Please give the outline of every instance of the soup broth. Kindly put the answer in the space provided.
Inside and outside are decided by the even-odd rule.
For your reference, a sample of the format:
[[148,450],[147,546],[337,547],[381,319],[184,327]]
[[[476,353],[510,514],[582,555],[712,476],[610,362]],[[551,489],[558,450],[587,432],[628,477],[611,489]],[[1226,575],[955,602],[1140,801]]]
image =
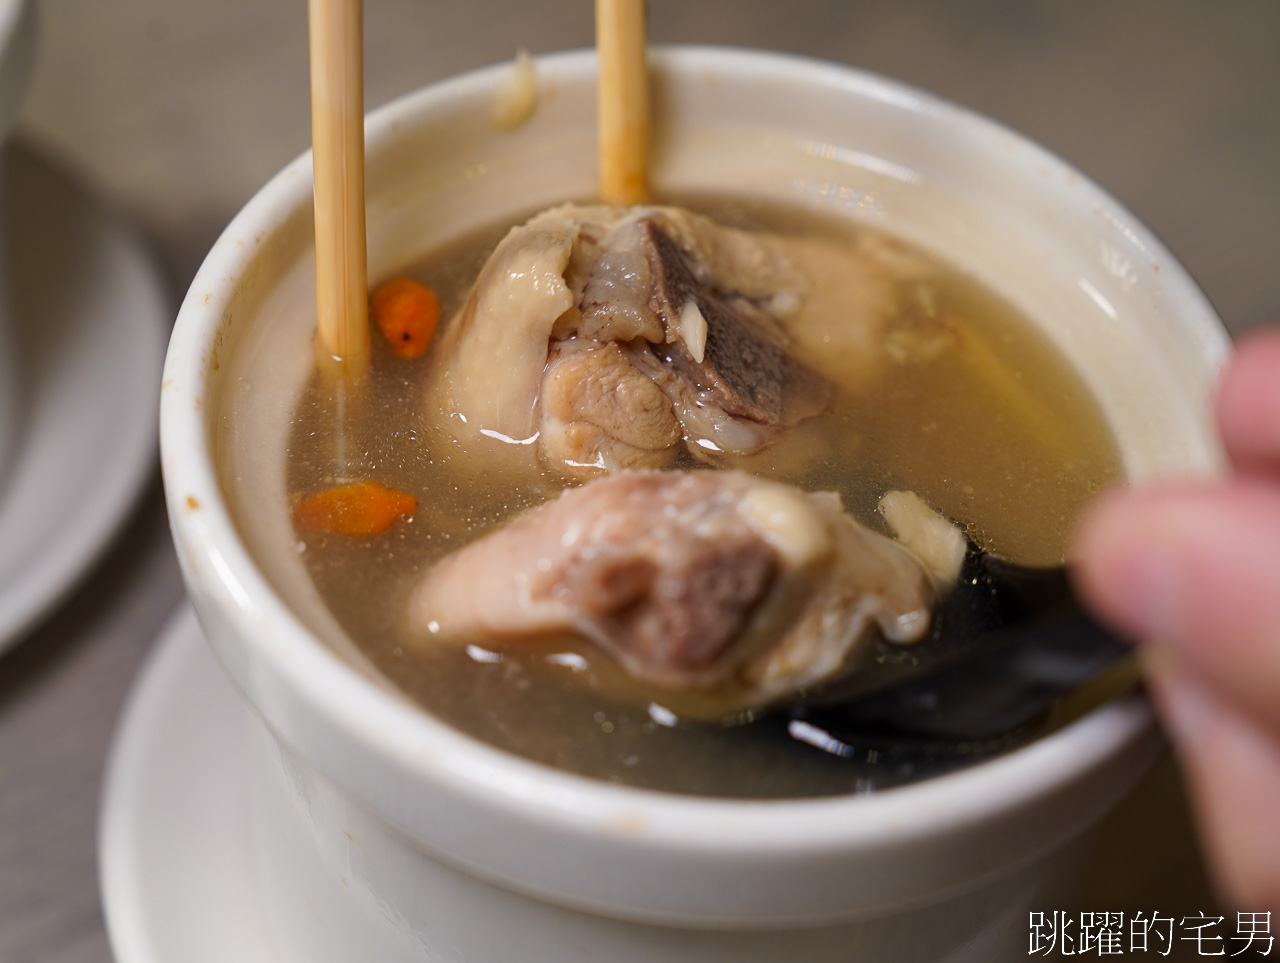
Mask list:
[[[338,400],[328,379],[314,375],[293,415],[287,460],[287,489],[300,495],[367,478],[418,496],[416,513],[380,535],[360,537],[299,533],[299,549],[316,586],[340,625],[385,675],[429,712],[464,732],[515,754],[586,776],[662,791],[757,798],[831,795],[893,786],[965,764],[965,752],[936,755],[868,745],[816,745],[781,719],[767,716],[721,725],[683,719],[665,707],[658,690],[621,702],[603,691],[619,670],[588,643],[572,637],[507,645],[431,646],[409,636],[405,599],[424,573],[444,556],[573,483],[552,472],[487,479],[466,470],[468,451],[434,429],[424,402],[432,358],[403,361],[375,334],[371,370],[359,390]],[[1121,472],[1119,452],[1101,413],[1080,380],[1033,325],[974,279],[922,251],[908,251],[929,270],[894,286],[894,311],[881,335],[881,352],[869,377],[858,359],[810,358],[833,382],[827,411],[796,426],[764,452],[739,458],[732,466],[814,490],[839,491],[847,511],[866,525],[885,530],[876,503],[890,489],[912,490],[960,524],[980,547],[1026,564],[1060,563],[1069,526],[1087,499]],[[826,238],[853,248],[872,239],[863,228],[810,212],[724,198],[669,198],[730,226]],[[403,272],[436,290],[444,324],[456,314],[486,259],[509,225],[473,232]]]

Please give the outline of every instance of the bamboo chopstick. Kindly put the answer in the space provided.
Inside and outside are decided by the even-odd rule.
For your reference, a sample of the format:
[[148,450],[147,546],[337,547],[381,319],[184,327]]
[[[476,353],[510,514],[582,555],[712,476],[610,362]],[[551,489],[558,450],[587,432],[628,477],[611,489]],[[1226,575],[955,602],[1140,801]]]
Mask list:
[[645,204],[650,200],[649,159],[650,124],[644,0],[596,0],[596,35],[599,64],[598,87],[598,153],[600,197],[605,203],[619,205]]
[[362,47],[362,0],[309,0],[309,18],[318,323],[317,350],[322,360],[334,360],[345,374],[359,375],[367,364],[370,350],[367,311],[367,265],[365,221]]

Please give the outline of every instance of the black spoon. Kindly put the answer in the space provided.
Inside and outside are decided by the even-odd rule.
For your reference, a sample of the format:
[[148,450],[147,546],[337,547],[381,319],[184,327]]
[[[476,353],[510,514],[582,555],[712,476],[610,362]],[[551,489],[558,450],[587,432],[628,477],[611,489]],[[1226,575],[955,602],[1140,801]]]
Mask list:
[[1037,568],[1016,565],[970,546],[957,584],[936,613],[933,630],[927,638],[909,647],[877,641],[842,679],[812,691],[787,710],[789,718],[817,727],[839,740],[876,741],[936,750],[967,743],[1000,743],[1039,720],[1054,701],[1093,678],[1129,651],[1130,647],[1089,616],[1075,599],[1063,567]]

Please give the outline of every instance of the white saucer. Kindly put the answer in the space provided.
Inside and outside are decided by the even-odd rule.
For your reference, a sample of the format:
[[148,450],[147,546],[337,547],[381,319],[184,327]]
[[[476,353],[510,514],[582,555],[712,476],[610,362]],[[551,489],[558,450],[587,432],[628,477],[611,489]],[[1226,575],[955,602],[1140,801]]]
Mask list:
[[17,373],[16,419],[0,488],[0,652],[10,646],[70,590],[111,540],[154,467],[160,372],[172,314],[171,300],[152,259],[129,227],[76,186],[72,180],[25,147],[10,144],[3,154],[3,222],[12,308],[12,367]]
[[283,957],[268,939],[266,900],[255,888],[248,817],[248,787],[244,761],[250,736],[248,710],[215,660],[189,607],[184,605],[170,621],[133,684],[108,759],[99,826],[99,875],[108,934],[117,963],[277,963]]

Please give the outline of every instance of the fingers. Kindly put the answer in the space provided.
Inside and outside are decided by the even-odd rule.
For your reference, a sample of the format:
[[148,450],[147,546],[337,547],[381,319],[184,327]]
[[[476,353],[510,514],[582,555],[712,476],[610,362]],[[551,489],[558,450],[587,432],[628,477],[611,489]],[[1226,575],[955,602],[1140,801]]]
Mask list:
[[1280,786],[1280,736],[1264,730],[1205,687],[1174,659],[1152,659],[1149,675],[1161,713],[1177,741],[1191,796],[1203,829],[1202,837],[1222,889],[1238,908],[1257,911],[1269,909],[1280,913]]
[[1104,616],[1134,638],[1169,653],[1222,697],[1275,733],[1280,733],[1280,536],[1280,490],[1260,483],[1237,481],[1218,485],[1169,487],[1117,492],[1101,500],[1085,519],[1073,550],[1077,585],[1084,598]]
[[1178,745],[1211,859],[1228,894],[1243,908],[1280,910],[1280,523],[1280,329],[1245,338],[1219,388],[1217,414],[1224,447],[1241,477],[1215,485],[1189,485],[1116,492],[1099,502],[1085,518],[1072,551],[1078,590],[1102,615],[1144,644],[1149,677],[1161,712]]
[[1219,388],[1217,411],[1220,432],[1229,457],[1239,469],[1275,474],[1280,472],[1280,328],[1273,328],[1243,338]]

